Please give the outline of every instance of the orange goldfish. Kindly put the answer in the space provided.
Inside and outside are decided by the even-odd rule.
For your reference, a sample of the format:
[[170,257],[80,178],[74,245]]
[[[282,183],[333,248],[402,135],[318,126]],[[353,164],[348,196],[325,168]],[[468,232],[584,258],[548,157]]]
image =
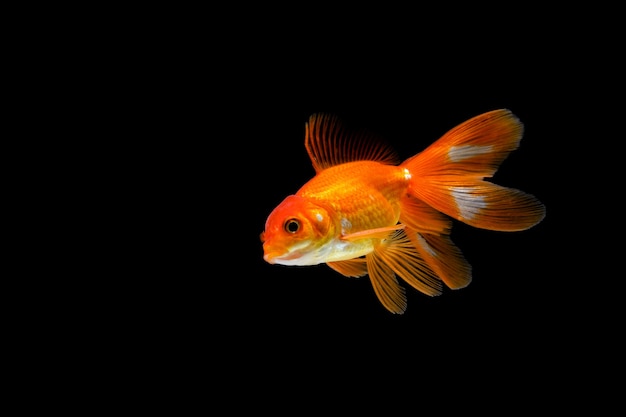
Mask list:
[[316,174],[295,193],[285,198],[268,216],[261,236],[265,261],[271,264],[307,266],[324,263],[342,275],[349,277],[369,276],[376,295],[384,307],[392,313],[403,314],[408,306],[405,291],[397,277],[424,294],[434,296],[442,293],[442,283],[453,290],[465,287],[472,281],[471,267],[451,238],[452,219],[483,229],[512,232],[532,228],[545,217],[545,206],[535,197],[522,191],[497,185],[489,180],[509,153],[518,148],[523,132],[523,126],[519,119],[507,109],[499,109],[476,116],[450,130],[420,153],[400,162],[394,150],[364,132],[349,132],[336,116],[325,114],[313,114],[305,125],[305,146]]

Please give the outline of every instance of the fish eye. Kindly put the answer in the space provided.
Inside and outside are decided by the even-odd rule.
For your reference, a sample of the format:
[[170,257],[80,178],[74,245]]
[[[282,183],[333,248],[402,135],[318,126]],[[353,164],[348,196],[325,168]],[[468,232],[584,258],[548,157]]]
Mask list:
[[284,230],[288,233],[293,234],[297,233],[300,228],[300,221],[294,218],[291,218],[286,220],[284,226]]

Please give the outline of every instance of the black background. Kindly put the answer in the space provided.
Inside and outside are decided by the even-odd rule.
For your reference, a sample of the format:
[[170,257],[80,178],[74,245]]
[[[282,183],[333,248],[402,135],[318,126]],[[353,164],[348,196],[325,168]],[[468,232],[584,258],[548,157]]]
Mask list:
[[[102,249],[86,247],[79,288],[69,286],[68,329],[82,340],[77,353],[97,358],[102,373],[115,374],[117,383],[132,389],[135,383],[166,392],[179,390],[199,404],[206,395],[219,402],[219,395],[266,388],[278,390],[259,405],[270,409],[283,401],[280,390],[322,380],[314,396],[342,395],[343,389],[354,384],[402,384],[410,389],[439,377],[434,390],[457,393],[481,378],[504,385],[529,377],[535,384],[529,407],[548,397],[555,399],[551,384],[595,366],[585,359],[572,369],[567,352],[580,352],[580,345],[603,332],[594,324],[604,319],[588,296],[604,285],[582,273],[588,261],[577,239],[578,221],[585,224],[590,191],[576,195],[583,174],[569,164],[580,161],[578,138],[586,137],[588,93],[598,87],[580,71],[580,44],[555,37],[548,43],[510,36],[522,27],[503,24],[472,41],[458,35],[449,43],[434,42],[438,34],[405,25],[392,34],[365,24],[349,36],[318,38],[319,26],[304,38],[290,42],[290,31],[262,31],[264,37],[212,29],[196,21],[188,26],[180,22],[139,33],[98,70],[83,95],[104,99],[100,109],[87,108],[90,135],[99,148],[84,161],[100,158],[99,179],[88,186],[102,191],[94,203],[102,213],[85,233],[102,237]],[[325,266],[287,267],[264,263],[259,235],[271,210],[315,173],[304,149],[304,124],[314,112],[330,112],[382,136],[405,158],[417,153],[458,124],[481,113],[507,107],[524,122],[525,133],[519,149],[508,156],[492,180],[534,194],[547,206],[545,221],[528,231],[507,233],[478,230],[456,222],[451,236],[473,267],[473,282],[466,288],[431,298],[406,286],[408,305],[405,315],[392,315],[378,302],[368,278],[347,279]],[[504,389],[499,393],[518,404],[526,395]],[[303,392],[302,401],[315,401]],[[480,398],[489,403],[489,391]]]

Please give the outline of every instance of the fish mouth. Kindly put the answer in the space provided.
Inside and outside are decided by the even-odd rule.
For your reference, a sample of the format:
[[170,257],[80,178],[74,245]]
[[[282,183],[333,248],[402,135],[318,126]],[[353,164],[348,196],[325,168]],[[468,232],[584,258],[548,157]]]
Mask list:
[[282,252],[274,251],[269,251],[264,254],[264,260],[271,264],[279,264],[284,261],[288,261],[299,258],[302,254],[298,251],[295,251],[286,253]]
[[266,253],[263,258],[264,258],[265,261],[271,264],[273,264],[275,263],[276,255],[275,255],[271,253]]

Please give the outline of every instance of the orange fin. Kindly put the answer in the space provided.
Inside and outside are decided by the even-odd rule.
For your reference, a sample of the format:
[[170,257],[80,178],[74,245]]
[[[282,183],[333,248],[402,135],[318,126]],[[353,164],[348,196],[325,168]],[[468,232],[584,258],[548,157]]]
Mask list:
[[460,250],[452,241],[448,235],[438,235],[422,233],[407,229],[407,234],[410,240],[422,257],[428,264],[442,281],[451,289],[458,289],[463,288],[470,284],[472,280],[472,269]]
[[472,226],[485,229],[500,231],[519,231],[528,229],[542,221],[545,216],[545,206],[535,197],[520,190],[504,187],[485,181],[481,181],[472,186],[448,187],[447,191],[451,198],[449,202],[449,209],[453,209],[457,219]]
[[400,222],[410,228],[420,232],[440,234],[449,234],[452,226],[452,222],[449,217],[434,209],[430,206],[422,201],[410,196],[406,196],[400,200]]
[[528,229],[541,221],[545,216],[545,206],[537,199],[531,195],[515,189],[500,186],[484,180],[491,178],[507,155],[518,147],[523,133],[523,125],[508,109],[501,109],[482,114],[463,123],[449,131],[422,152],[400,164],[408,169],[411,174],[409,193],[446,215],[478,228],[502,231],[516,231]]
[[344,261],[328,262],[327,263],[328,266],[341,274],[348,277],[361,277],[367,274],[367,267],[365,258],[360,257]]
[[407,236],[404,230],[398,230],[376,247],[372,253],[367,255],[368,265],[368,269],[373,265],[380,263],[384,264],[415,289],[427,295],[433,296],[441,294],[442,288],[442,283],[435,273],[420,255]]
[[376,161],[387,164],[395,165],[400,162],[394,150],[384,142],[363,130],[359,131],[349,131],[336,116],[321,113],[311,115],[305,127],[305,147],[314,167],[316,173],[332,166],[348,162],[366,160]]
[[484,113],[474,117],[462,123],[450,130],[420,153],[414,156],[403,163],[415,168],[411,172],[421,176],[426,175],[435,176],[441,174],[451,174],[480,178],[491,177],[508,154],[518,148],[523,135],[523,124],[509,109],[501,109]]
[[379,258],[372,254],[367,254],[366,259],[368,272],[374,290],[377,297],[386,309],[395,314],[403,314],[407,306],[407,300],[404,288],[399,283],[393,270]]
[[449,237],[451,226],[451,219],[416,198],[407,197],[401,200],[401,210],[400,221],[408,226],[405,230],[409,239],[422,258],[449,288],[456,289],[466,287],[471,281],[471,267],[458,248]]
[[378,238],[383,239],[388,237],[391,232],[402,229],[406,226],[402,224],[398,224],[391,226],[365,230],[341,236],[342,240],[352,241],[367,238]]

